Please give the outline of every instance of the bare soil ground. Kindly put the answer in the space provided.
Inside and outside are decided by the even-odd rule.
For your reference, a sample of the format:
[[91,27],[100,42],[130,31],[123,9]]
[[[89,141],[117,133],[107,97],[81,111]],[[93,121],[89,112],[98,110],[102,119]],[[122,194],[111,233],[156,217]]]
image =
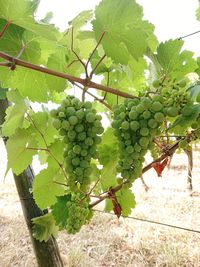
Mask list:
[[[121,218],[118,220],[112,215],[99,213],[97,212],[90,224],[86,226],[76,235],[69,235],[64,232],[60,233],[58,237],[58,243],[65,266],[72,267],[150,267],[154,266],[159,267],[200,267],[200,233],[194,233],[149,223],[128,219]],[[149,171],[144,177],[150,188],[148,192],[145,191],[139,179],[134,183],[133,189],[135,193],[137,205],[133,211],[132,216],[148,219],[193,229],[200,230],[200,198],[198,193],[192,197],[186,189],[187,185],[187,169],[186,165],[187,159],[185,154],[177,154],[173,159],[170,169],[164,171],[162,178],[158,178],[153,170]],[[6,163],[5,152],[0,143],[0,231],[1,235],[0,242],[0,267],[33,267],[37,266],[34,256],[18,198],[11,174],[10,173],[3,183],[3,175]],[[199,148],[194,151],[195,164],[193,174],[194,190],[200,193],[200,152]]]

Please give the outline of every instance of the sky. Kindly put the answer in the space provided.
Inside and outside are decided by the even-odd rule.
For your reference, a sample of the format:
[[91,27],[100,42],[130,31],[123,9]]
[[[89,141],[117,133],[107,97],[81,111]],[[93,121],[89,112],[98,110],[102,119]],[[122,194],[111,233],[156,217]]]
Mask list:
[[[198,6],[198,0],[135,0],[143,6],[144,12],[144,18],[148,20],[155,25],[155,33],[159,41],[164,41],[172,38],[173,39],[184,36],[190,33],[200,30],[200,22],[197,21],[195,17],[195,12]],[[54,23],[62,30],[66,29],[69,21],[71,20],[82,11],[89,9],[94,9],[96,5],[101,1],[99,0],[41,0],[37,15],[40,18],[44,17],[47,12],[51,11],[54,13],[54,17],[52,21]],[[191,51],[195,52],[195,56],[200,56],[200,33],[184,39],[185,43],[184,48]]]

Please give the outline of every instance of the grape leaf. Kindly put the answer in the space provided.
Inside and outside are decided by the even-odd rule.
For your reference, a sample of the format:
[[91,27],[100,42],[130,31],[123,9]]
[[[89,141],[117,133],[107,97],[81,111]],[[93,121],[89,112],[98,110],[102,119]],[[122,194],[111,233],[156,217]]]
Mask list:
[[[60,47],[56,49],[53,54],[50,55],[48,59],[47,66],[48,68],[53,69],[60,72],[66,72],[66,68],[67,64],[66,59],[66,48]],[[46,75],[46,80],[48,87],[50,90],[59,92],[64,91],[65,88],[66,90],[66,80],[64,79],[58,78],[50,75]]]
[[[56,30],[52,25],[41,23],[37,23],[34,19],[33,13],[36,7],[36,3],[35,1],[25,0],[11,0],[3,1],[5,0],[0,0],[0,17],[6,20],[8,20],[12,22],[12,23],[22,27],[46,38],[52,40],[56,41],[58,34]],[[17,7],[18,8],[13,8],[13,7]]]
[[99,146],[99,158],[100,164],[104,165],[103,166],[103,168],[101,171],[101,179],[102,189],[106,191],[109,187],[114,186],[117,184],[116,177],[117,173],[116,171],[116,167],[118,160],[118,152],[117,141],[113,134],[113,130],[112,128],[108,128],[102,137],[102,142]]
[[[55,158],[61,163],[63,163],[64,159],[63,155],[64,145],[62,141],[63,140],[58,139],[53,143],[49,146],[49,150],[50,149],[52,156],[53,154]],[[55,159],[50,155],[49,154],[47,161],[48,161],[48,165],[50,166],[54,166],[56,164],[56,166],[58,166],[56,162],[55,163]]]
[[55,224],[55,221],[53,216],[52,213],[49,213],[42,216],[38,217],[32,219],[33,225],[33,234],[34,238],[35,238],[41,242],[43,241],[47,242],[51,235],[52,236],[56,236],[59,229],[58,228]]
[[132,55],[136,59],[143,56],[148,46],[155,46],[156,42],[153,33],[154,28],[151,24],[146,21],[143,21],[142,18],[143,14],[142,9],[135,1],[126,0],[122,1],[118,0],[114,1],[110,0],[102,0],[100,4],[96,7],[95,14],[96,18],[93,22],[93,29],[95,33],[97,41],[100,37],[105,32],[102,42],[103,47],[107,56],[111,57],[116,63],[127,64],[129,59],[129,55]]
[[50,165],[47,169],[43,170],[37,175],[35,177],[33,184],[33,196],[39,208],[44,209],[49,207],[55,203],[56,203],[57,198],[55,197],[64,195],[65,190],[65,186],[55,183],[58,182],[63,183],[65,182],[65,178],[61,170],[57,171],[59,167],[55,168],[51,167]]
[[5,99],[6,97],[6,96],[8,89],[6,88],[0,88],[0,99]]
[[14,71],[14,75],[12,81],[12,85],[9,85],[13,88],[17,88],[23,97],[27,97],[32,101],[36,101],[47,102],[48,98],[48,88],[46,83],[45,74],[36,72],[37,71],[27,69],[19,68],[18,68]]
[[17,90],[11,90],[7,92],[7,97],[9,101],[14,103],[15,104],[7,108],[6,113],[7,114],[5,120],[5,121],[3,124],[2,132],[4,136],[10,136],[15,133],[16,129],[22,127],[23,127],[26,125],[27,128],[31,125],[24,119],[24,115],[28,108],[27,104]]
[[69,25],[74,27],[74,29],[75,31],[79,29],[83,26],[90,20],[91,20],[93,15],[93,11],[91,10],[85,10],[81,12],[74,18],[74,19],[69,22]]
[[177,79],[181,79],[185,75],[196,70],[197,66],[196,61],[192,58],[193,56],[193,52],[187,51],[185,50],[181,52],[182,47],[184,42],[181,40],[169,40],[165,42],[160,44],[157,49],[157,58],[160,64],[167,75],[173,77]]
[[121,190],[116,193],[117,199],[121,206],[122,210],[122,216],[126,216],[125,217],[131,214],[131,209],[135,207],[135,200],[134,195],[131,191],[130,189],[122,188]]
[[[45,147],[46,145],[48,146],[54,142],[55,140],[55,136],[58,135],[58,131],[54,128],[52,124],[52,120],[49,116],[47,112],[38,112],[31,115],[31,119],[33,120],[35,126],[33,131],[35,140],[37,141],[38,147]],[[41,135],[42,133],[42,137]]]
[[71,194],[68,194],[63,196],[57,197],[57,202],[51,207],[52,213],[55,219],[56,223],[56,225],[58,225],[60,229],[65,229],[66,227],[68,216],[68,211],[66,205],[69,200],[71,200]]
[[23,102],[16,104],[7,108],[6,112],[6,116],[5,121],[3,124],[2,132],[4,136],[10,136],[15,133],[16,129],[22,126],[24,121],[24,115],[27,110],[27,107],[25,103]]
[[194,101],[200,102],[199,99],[200,101],[200,84],[197,84],[189,88],[188,89],[189,93],[190,91],[191,99]]
[[7,169],[6,174],[11,167],[13,171],[17,175],[24,171],[28,165],[31,164],[33,155],[35,155],[37,151],[27,149],[27,147],[35,147],[36,145],[34,140],[31,135],[32,130],[30,127],[28,130],[22,129],[18,129],[15,133],[15,134],[10,137],[7,142],[6,146],[8,158],[8,160]]

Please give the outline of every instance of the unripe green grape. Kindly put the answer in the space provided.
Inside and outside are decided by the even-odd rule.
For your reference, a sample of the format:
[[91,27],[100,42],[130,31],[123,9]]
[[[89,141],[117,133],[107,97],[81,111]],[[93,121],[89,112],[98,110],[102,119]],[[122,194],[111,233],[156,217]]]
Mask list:
[[92,107],[92,103],[88,101],[84,103],[84,107],[87,109],[91,109]]
[[90,114],[89,112],[86,116],[86,121],[90,123],[94,122],[95,118],[95,114],[94,114],[90,112]]
[[53,124],[53,125],[56,129],[60,129],[61,127],[61,121],[59,119],[55,119],[52,124]]
[[124,130],[128,130],[130,126],[128,121],[124,121],[121,125],[121,128]]
[[156,112],[160,111],[163,107],[163,106],[159,101],[155,101],[155,103],[154,101],[151,107],[152,110]]
[[81,109],[77,111],[76,112],[75,114],[78,119],[82,120],[84,118],[85,114],[83,109]]
[[151,119],[148,121],[148,125],[150,128],[154,128],[153,129],[158,127],[158,123],[155,121],[157,120]]
[[156,114],[155,112],[154,119],[158,122],[163,122],[164,118],[164,117],[163,113],[159,112],[157,112]]
[[132,121],[131,120],[130,125],[131,130],[136,131],[140,128],[140,125],[138,121]]
[[131,120],[135,120],[138,116],[138,113],[136,111],[132,110],[129,112],[129,117]]
[[78,133],[85,131],[84,130],[84,126],[81,124],[77,124],[75,127],[75,131]]
[[181,111],[182,115],[186,116],[190,116],[193,111],[193,110],[192,106],[186,105]]
[[126,115],[126,113],[125,112],[121,112],[119,115],[119,118],[124,119],[125,119]]
[[81,151],[81,156],[85,157],[85,155],[86,157],[88,153],[87,150],[83,149]]
[[178,114],[178,109],[175,107],[169,107],[166,112],[168,116],[172,117],[176,117]]
[[75,145],[73,148],[74,153],[79,154],[80,154],[81,151],[81,147],[79,145]]
[[70,127],[70,125],[68,121],[66,120],[65,119],[62,123],[62,128],[66,130],[68,130]]
[[85,139],[85,144],[89,146],[93,145],[94,142],[92,138],[88,137]]
[[137,142],[134,146],[134,149],[136,152],[140,152],[141,151],[141,147]]
[[144,127],[140,129],[140,134],[143,136],[147,136],[149,133],[149,129],[145,127]]
[[74,166],[78,166],[80,162],[80,159],[77,157],[72,159],[72,163]]
[[97,144],[100,144],[101,142],[101,137],[97,136],[94,138],[94,142]]
[[71,101],[72,106],[76,106],[75,107],[79,105],[80,104],[80,100],[76,98],[73,98]]
[[193,122],[191,125],[192,130],[193,129],[197,129],[199,126],[197,122]]
[[50,115],[54,118],[57,118],[58,114],[57,110],[54,109],[50,111]]
[[79,141],[84,141],[86,137],[86,133],[84,132],[80,132],[82,133],[79,133],[77,137]]
[[65,113],[61,111],[61,112],[58,113],[58,117],[60,118],[64,118],[65,117]]
[[70,116],[69,119],[69,123],[72,125],[76,125],[78,122],[78,118],[75,116]]
[[139,145],[140,143],[141,147],[146,147],[149,143],[149,139],[145,137],[141,137],[139,140]]
[[97,133],[98,134],[102,134],[104,132],[104,128],[103,127],[99,127]]
[[146,107],[142,104],[140,104],[136,107],[136,111],[140,114],[144,112],[145,108]]
[[72,140],[74,140],[76,136],[76,132],[72,130],[68,131],[68,135],[67,133],[69,139]]
[[157,101],[161,103],[163,102],[163,97],[162,96],[158,94],[154,94],[152,97],[152,101],[155,101],[153,102]]
[[178,84],[181,88],[185,87],[187,83],[186,79],[183,79],[179,81]]
[[160,80],[156,79],[152,82],[152,86],[155,88],[158,88],[160,85]]
[[147,109],[151,107],[152,103],[151,99],[147,97],[143,97],[145,98],[142,98],[142,105]]
[[66,115],[67,113],[70,117],[71,116],[75,115],[76,111],[74,107],[68,107],[66,110]]
[[129,154],[133,153],[134,150],[132,146],[128,146],[126,149],[126,152]]
[[151,112],[147,110],[145,111],[144,111],[142,115],[144,119],[149,119],[151,116]]

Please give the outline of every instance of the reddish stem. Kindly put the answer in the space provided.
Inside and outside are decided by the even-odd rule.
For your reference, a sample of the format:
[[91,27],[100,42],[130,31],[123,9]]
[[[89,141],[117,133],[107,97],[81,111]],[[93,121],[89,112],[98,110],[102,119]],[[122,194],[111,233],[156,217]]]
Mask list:
[[7,29],[11,23],[11,22],[9,19],[4,26],[0,33],[0,38],[2,38]]
[[93,88],[119,96],[126,98],[134,99],[135,98],[139,98],[137,97],[132,95],[118,90],[113,88],[102,85],[88,80],[73,76],[50,69],[33,64],[13,57],[3,52],[0,52],[0,58],[3,58],[17,65],[30,69],[47,74],[65,79],[66,79],[71,82],[76,82],[81,84],[84,86],[91,88]]

